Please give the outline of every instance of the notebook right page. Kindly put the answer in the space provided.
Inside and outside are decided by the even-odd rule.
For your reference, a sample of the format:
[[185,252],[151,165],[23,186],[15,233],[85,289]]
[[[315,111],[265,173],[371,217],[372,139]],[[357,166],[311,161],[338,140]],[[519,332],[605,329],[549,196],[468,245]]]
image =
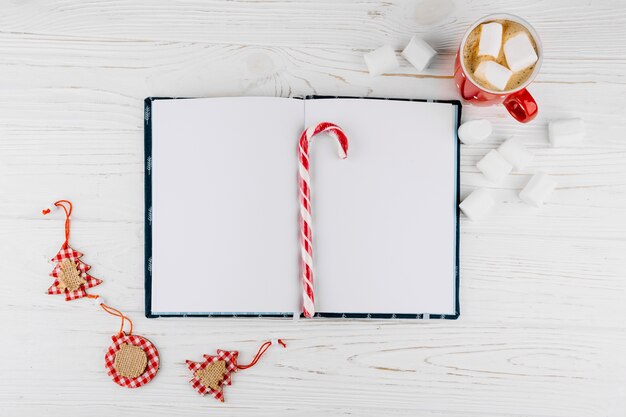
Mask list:
[[336,123],[343,128],[349,139],[348,159],[338,159],[335,140],[327,136],[316,137],[311,147],[311,169],[316,309],[321,313],[416,314],[455,314],[456,297],[457,175],[456,106],[451,104],[369,99],[312,99],[305,102],[305,125],[310,126],[323,121]]

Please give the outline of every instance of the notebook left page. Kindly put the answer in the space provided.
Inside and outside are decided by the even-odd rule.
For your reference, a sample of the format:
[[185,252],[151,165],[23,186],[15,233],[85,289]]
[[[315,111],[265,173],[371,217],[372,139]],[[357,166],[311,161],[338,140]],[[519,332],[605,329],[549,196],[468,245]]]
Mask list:
[[155,315],[184,314],[289,314],[299,310],[298,251],[297,194],[297,140],[303,128],[303,101],[295,99],[256,97],[156,100],[152,103],[152,264],[151,291],[151,313]]

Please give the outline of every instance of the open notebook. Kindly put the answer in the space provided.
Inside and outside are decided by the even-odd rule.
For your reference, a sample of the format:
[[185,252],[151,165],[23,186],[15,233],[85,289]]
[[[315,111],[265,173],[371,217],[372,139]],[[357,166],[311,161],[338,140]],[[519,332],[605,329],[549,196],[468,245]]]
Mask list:
[[301,312],[297,166],[297,143],[304,128],[326,120],[342,127],[349,139],[348,159],[340,160],[336,153],[336,142],[332,137],[315,136],[310,150],[316,310],[317,316],[391,318],[457,318],[459,314],[459,212],[459,150],[456,132],[460,117],[460,103],[451,102],[319,97],[293,98],[243,97],[235,98],[177,99],[147,98],[145,103],[146,199],[146,316],[292,316]]

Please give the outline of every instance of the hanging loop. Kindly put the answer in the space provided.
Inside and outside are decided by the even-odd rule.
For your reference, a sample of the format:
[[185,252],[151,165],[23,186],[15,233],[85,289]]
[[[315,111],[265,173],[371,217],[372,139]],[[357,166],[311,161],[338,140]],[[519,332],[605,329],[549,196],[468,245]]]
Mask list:
[[[253,359],[249,364],[245,365],[236,365],[238,369],[242,370],[250,368],[255,365],[258,361],[269,348],[273,343],[272,341],[266,341],[259,349]],[[286,348],[286,343],[281,339],[277,339],[275,342]]]
[[124,335],[124,325],[127,320],[129,324],[129,330],[127,335],[132,335],[133,328],[133,324],[131,320],[126,316],[118,310],[107,305],[101,302],[100,305],[105,312],[114,316],[121,318],[121,322],[120,329],[118,333],[118,337]]
[[[61,207],[64,211],[66,216],[65,225],[65,240],[64,244],[67,244],[69,240],[70,230],[70,219],[72,212],[73,208],[72,203],[68,200],[58,200],[53,205],[57,207]],[[44,216],[52,212],[50,208],[47,208],[41,211]]]

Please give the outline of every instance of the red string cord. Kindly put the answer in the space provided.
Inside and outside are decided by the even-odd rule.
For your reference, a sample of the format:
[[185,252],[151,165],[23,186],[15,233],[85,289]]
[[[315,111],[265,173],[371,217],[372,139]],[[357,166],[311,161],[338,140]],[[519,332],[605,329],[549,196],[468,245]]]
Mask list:
[[[118,310],[107,305],[103,303],[99,304],[105,312],[114,316],[121,318],[121,324],[120,329],[118,333],[118,337],[124,334],[123,329],[126,320],[129,324],[129,329],[128,336],[132,335],[133,326],[132,321]],[[93,296],[89,298],[94,298]]]
[[[266,341],[259,349],[256,354],[252,361],[249,364],[245,365],[240,365],[238,364],[236,365],[238,369],[242,370],[250,368],[255,365],[258,361],[272,344],[272,341]],[[279,339],[276,342],[283,346],[283,348],[286,348],[286,344],[283,340]]]
[[[59,200],[54,203],[55,206],[60,207],[64,210],[66,216],[65,225],[65,240],[64,244],[67,244],[69,240],[70,230],[70,217],[72,213],[73,208],[72,203],[68,200]],[[45,215],[49,214],[52,211],[49,209],[42,210],[42,214]],[[66,203],[68,207],[65,206]]]

